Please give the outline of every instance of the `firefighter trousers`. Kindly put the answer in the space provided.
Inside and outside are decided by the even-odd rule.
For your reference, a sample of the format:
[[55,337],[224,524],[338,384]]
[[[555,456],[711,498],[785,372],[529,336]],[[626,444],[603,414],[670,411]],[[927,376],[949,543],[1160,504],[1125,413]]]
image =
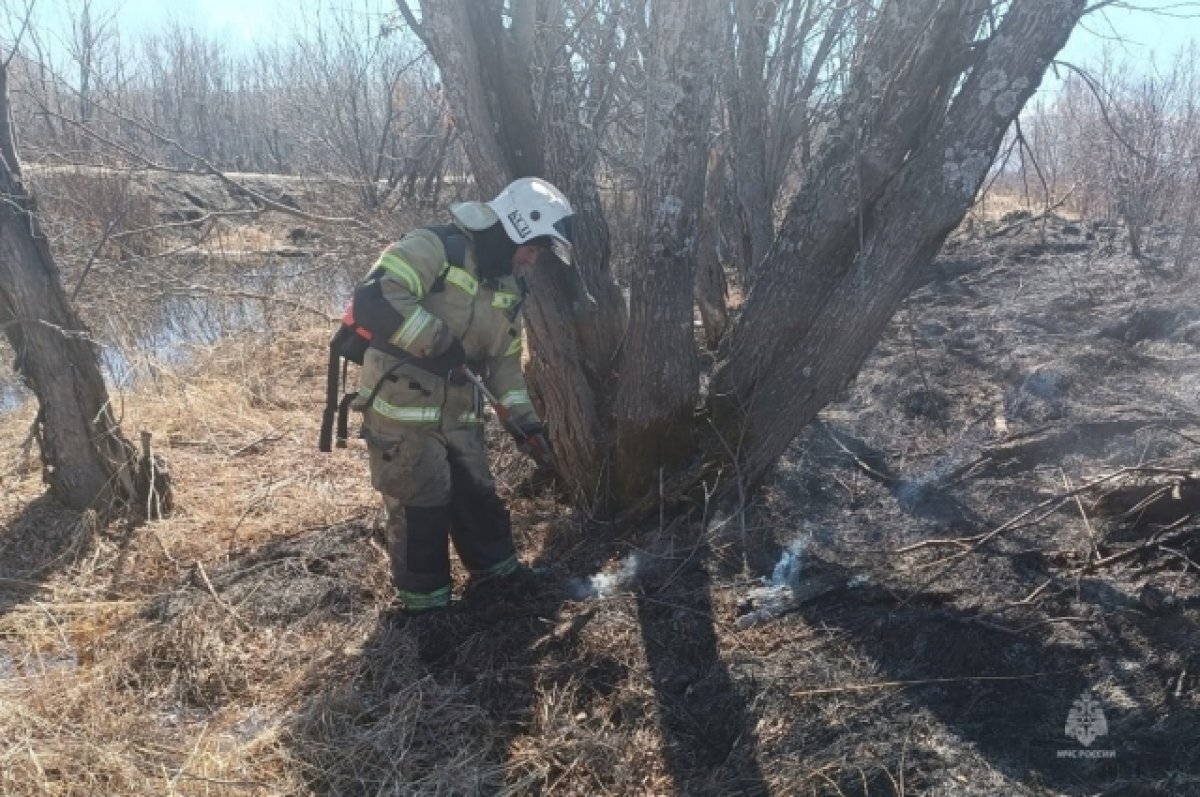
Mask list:
[[495,481],[489,469],[482,424],[477,423],[447,430],[407,429],[396,438],[395,427],[389,428],[389,440],[367,435],[372,485],[382,494],[386,510],[386,537],[394,584],[406,609],[421,610],[449,605],[452,581],[449,548],[450,542],[473,579],[507,575],[518,568],[509,512],[495,491]]

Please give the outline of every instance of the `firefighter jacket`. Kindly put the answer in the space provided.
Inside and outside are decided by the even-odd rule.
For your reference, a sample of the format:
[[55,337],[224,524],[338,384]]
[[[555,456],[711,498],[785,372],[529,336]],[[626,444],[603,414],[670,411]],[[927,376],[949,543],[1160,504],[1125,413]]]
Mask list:
[[[521,368],[523,285],[512,275],[484,281],[479,280],[473,243],[468,245],[462,268],[449,264],[441,238],[429,229],[416,229],[385,250],[371,270],[382,272],[380,284],[384,298],[401,316],[400,326],[390,334],[389,343],[419,359],[441,354],[454,338],[460,341],[471,366],[483,379],[494,396],[508,409],[518,429],[538,423]],[[364,356],[359,392],[360,407],[366,411],[367,431],[384,440],[396,440],[415,429],[444,431],[482,422],[482,400],[471,383],[458,384],[405,359],[371,346]]]

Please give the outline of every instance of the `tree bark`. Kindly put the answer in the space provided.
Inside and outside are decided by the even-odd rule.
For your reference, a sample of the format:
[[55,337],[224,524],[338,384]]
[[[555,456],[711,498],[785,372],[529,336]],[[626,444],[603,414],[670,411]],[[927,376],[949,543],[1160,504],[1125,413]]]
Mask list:
[[[554,283],[553,290],[533,290],[529,316],[529,338],[535,355],[529,366],[530,383],[544,402],[562,475],[581,503],[606,511],[610,492],[608,451],[612,436],[607,423],[615,393],[617,347],[626,324],[627,314],[624,300],[609,271],[611,249],[610,234],[594,172],[600,148],[594,126],[578,124],[580,99],[575,77],[561,48],[550,48],[544,55],[541,119],[545,137],[546,177],[567,194],[575,211],[575,261],[569,271],[550,263],[551,273],[539,275],[539,282]],[[543,27],[554,37],[562,37],[561,20],[552,14]]]
[[74,509],[106,509],[137,498],[136,451],[119,430],[99,367],[95,344],[68,301],[46,239],[38,222],[33,201],[22,184],[12,133],[6,70],[0,63],[0,183],[0,324],[16,354],[16,370],[33,392],[39,403],[37,434],[42,456],[44,478],[56,498]]
[[698,235],[695,297],[703,328],[706,347],[713,350],[717,348],[726,331],[729,322],[727,302],[727,283],[719,251],[720,225],[720,208],[725,176],[725,160],[721,146],[714,146],[710,148],[704,205]]
[[[439,67],[447,99],[456,119],[462,145],[470,163],[480,194],[489,198],[496,195],[515,175],[498,131],[503,120],[495,115],[493,102],[489,101],[489,87],[481,78],[484,74],[484,55],[480,53],[483,45],[476,37],[481,10],[472,11],[474,4],[463,0],[422,0],[422,18],[418,31]],[[489,11],[494,4],[490,1],[482,4]]]
[[643,181],[639,212],[638,250],[643,260],[631,279],[630,314],[615,410],[617,427],[616,465],[618,501],[630,504],[645,495],[660,467],[673,470],[694,454],[692,427],[699,391],[692,302],[699,221],[704,199],[707,154],[721,16],[718,0],[661,0],[652,6]]
[[[512,6],[512,30],[504,30],[501,4],[493,1],[422,0],[422,19],[417,27],[442,73],[447,98],[482,197],[491,197],[516,176],[543,175],[567,194],[576,212],[576,261],[571,270],[549,262],[528,278],[530,293],[526,315],[531,357],[526,374],[550,428],[560,476],[579,504],[606,504],[609,434],[605,421],[612,403],[616,347],[624,327],[624,301],[609,274],[609,234],[593,172],[598,149],[594,130],[580,124],[571,71],[567,66],[562,31],[553,15],[540,21],[534,17],[534,5],[526,0]],[[534,75],[534,60],[543,58],[541,74]]]
[[752,0],[735,4],[736,55],[726,73],[725,93],[732,141],[732,164],[741,231],[741,252],[739,260],[743,276],[750,274],[758,260],[767,252],[774,230],[768,186],[767,161],[767,90],[764,73],[767,49],[775,3],[768,0]]
[[[741,441],[739,474],[751,484],[763,478],[793,438],[858,370],[912,284],[913,276],[937,252],[948,233],[962,220],[999,148],[1004,133],[1040,81],[1051,58],[1062,47],[1084,10],[1084,0],[1014,0],[949,106],[946,98],[958,77],[954,59],[964,53],[979,19],[957,2],[923,3],[930,13],[918,20],[886,14],[879,20],[892,40],[873,51],[888,58],[890,85],[874,87],[883,94],[870,115],[852,105],[841,113],[866,129],[853,150],[837,153],[848,141],[832,141],[809,173],[806,187],[792,206],[714,377],[712,409],[725,442]],[[860,71],[864,81],[847,99],[863,103],[880,65],[867,62]],[[894,57],[906,51],[903,64]]]

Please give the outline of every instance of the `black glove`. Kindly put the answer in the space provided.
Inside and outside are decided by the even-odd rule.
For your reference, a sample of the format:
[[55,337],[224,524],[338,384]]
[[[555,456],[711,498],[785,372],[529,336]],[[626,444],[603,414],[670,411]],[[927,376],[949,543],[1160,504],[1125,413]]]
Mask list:
[[554,468],[553,456],[543,424],[539,422],[531,422],[520,427],[520,435],[517,439],[518,449],[524,454],[532,458],[537,465],[539,470],[550,470]]
[[539,421],[534,421],[515,427],[518,433],[514,433],[513,436],[518,446],[525,445],[529,439],[535,436],[540,436],[545,437],[545,432],[544,425]]
[[441,354],[425,358],[417,358],[414,362],[419,367],[443,379],[449,378],[451,373],[466,363],[466,354],[460,341],[456,338],[452,338],[450,343]]

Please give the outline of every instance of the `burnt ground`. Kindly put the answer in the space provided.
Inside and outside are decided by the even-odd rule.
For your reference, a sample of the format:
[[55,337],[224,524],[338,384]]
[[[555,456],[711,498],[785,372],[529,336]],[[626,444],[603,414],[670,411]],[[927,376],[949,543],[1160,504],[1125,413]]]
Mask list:
[[[416,627],[382,620],[351,676],[331,689],[375,706],[367,725],[395,733],[396,700],[411,700],[413,672],[449,691],[475,754],[500,768],[461,782],[463,748],[429,734],[404,737],[412,754],[403,765],[362,741],[359,709],[296,727],[296,752],[311,761],[315,788],[341,794],[367,783],[405,782],[415,791],[575,794],[1200,794],[1200,565],[1197,389],[1200,385],[1200,313],[1194,281],[1151,259],[1131,260],[1112,232],[1053,219],[989,239],[958,238],[934,264],[855,382],[794,445],[771,484],[743,514],[668,518],[650,530],[613,529],[563,517],[544,501],[513,501],[526,552],[555,571],[560,582],[525,609],[501,605]],[[336,764],[313,749],[356,750]],[[459,786],[447,786],[437,773],[458,772]]]

